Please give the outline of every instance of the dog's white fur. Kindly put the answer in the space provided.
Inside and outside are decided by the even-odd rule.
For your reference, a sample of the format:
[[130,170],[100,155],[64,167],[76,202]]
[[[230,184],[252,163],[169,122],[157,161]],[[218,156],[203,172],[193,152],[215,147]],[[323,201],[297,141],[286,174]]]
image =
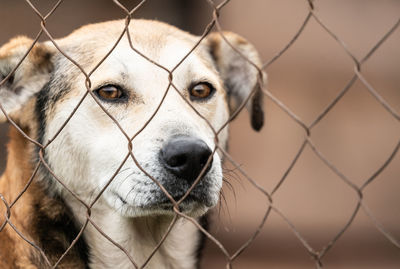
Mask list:
[[[37,45],[18,70],[12,82],[0,88],[0,101],[7,114],[20,125],[26,127],[32,137],[39,139],[45,144],[54,137],[70,116],[87,90],[84,76],[77,67],[58,52],[50,42]],[[114,122],[89,95],[84,100],[68,123],[45,150],[45,158],[55,175],[73,192],[89,205],[108,183],[129,152],[129,141]],[[91,218],[103,232],[128,251],[138,265],[143,263],[164,234],[172,219],[172,210],[157,206],[163,191],[136,166],[130,156],[91,210]],[[211,125],[216,131],[229,120],[229,106],[234,109],[248,96],[256,85],[258,71],[227,45],[217,34],[213,34],[201,43],[173,73],[173,83],[181,93]],[[125,35],[116,48],[90,77],[92,91],[106,84],[117,84],[130,93],[129,102],[117,104],[99,101],[116,120],[130,138],[137,133],[156,110],[168,85],[168,73],[133,51]],[[158,112],[143,131],[132,141],[132,152],[141,166],[157,180],[174,177],[160,165],[158,155],[162,147],[169,138],[178,135],[195,137],[205,142],[213,150],[215,146],[214,134],[207,122],[200,118],[196,113],[171,86]],[[129,29],[134,47],[151,59],[169,69],[173,69],[191,49],[199,38],[159,22],[139,20],[133,22]],[[84,27],[65,38],[56,41],[63,51],[79,63],[89,73],[112,47],[124,26],[123,21],[114,21]],[[186,219],[180,219],[146,268],[194,268],[196,264],[195,254],[200,235],[197,228]],[[90,268],[132,268],[132,264],[122,251],[98,232],[90,223],[83,234],[90,248]],[[213,157],[211,169],[201,180],[201,190],[206,191],[207,201],[185,202],[181,206],[184,213],[197,219],[217,204],[222,184],[221,159],[217,151]],[[0,49],[0,72],[5,77],[18,62],[30,43],[21,37]],[[86,208],[53,178],[49,190],[60,195],[72,211],[78,223],[82,226],[86,220]],[[215,94],[208,101],[194,102],[189,100],[188,89],[193,82],[208,82],[216,88]],[[45,130],[41,130],[34,111],[39,98],[37,94],[49,80],[47,104],[44,108]],[[259,57],[251,45],[235,34],[226,33],[228,39],[256,64],[260,65]],[[228,139],[228,129],[224,128],[218,135],[219,146],[225,147]],[[248,105],[251,110],[257,101],[253,98]],[[235,99],[229,105],[227,95]],[[5,115],[0,112],[0,120],[5,120]],[[37,180],[44,180],[39,175]]]

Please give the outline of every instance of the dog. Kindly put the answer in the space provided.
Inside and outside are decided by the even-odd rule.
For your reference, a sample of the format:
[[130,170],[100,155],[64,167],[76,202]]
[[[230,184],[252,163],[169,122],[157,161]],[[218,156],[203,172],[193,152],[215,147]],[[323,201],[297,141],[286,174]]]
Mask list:
[[[250,96],[246,105],[250,113],[251,124],[255,130],[260,130],[264,123],[261,81],[266,79],[255,66],[261,67],[260,56],[252,45],[238,34],[223,32],[228,44],[219,32],[211,33],[189,54],[200,38],[164,23],[147,20],[132,20],[128,28],[130,39],[125,33],[115,48],[97,68],[98,63],[109,53],[125,26],[125,21],[111,21],[84,26],[64,38],[55,41],[61,51],[76,61],[85,72],[90,73],[90,82],[76,65],[64,56],[51,41],[35,44],[15,72],[11,73],[34,42],[26,37],[16,37],[0,48],[0,80],[11,74],[0,88],[0,102],[5,113],[0,112],[0,122],[12,122],[6,170],[0,180],[0,226],[0,268],[47,268],[59,261],[58,268],[133,268],[130,256],[139,267],[146,261],[167,230],[175,214],[172,202],[162,188],[176,201],[185,198],[179,207],[180,212],[204,224],[206,213],[218,203],[223,180],[221,152],[216,148],[215,130],[222,128],[217,137],[219,147],[226,148],[228,137],[228,121],[235,111]],[[180,216],[160,247],[146,264],[146,268],[198,268],[204,236],[194,224],[186,218]],[[12,206],[7,223],[7,208],[27,186],[26,190]],[[186,198],[185,194],[202,173],[201,178]],[[89,213],[84,203],[90,204],[99,196]],[[33,140],[46,147],[42,151]],[[14,226],[26,240],[16,233]],[[81,230],[83,234],[74,242]],[[173,71],[171,76],[164,68]],[[66,251],[73,242],[73,247]]]

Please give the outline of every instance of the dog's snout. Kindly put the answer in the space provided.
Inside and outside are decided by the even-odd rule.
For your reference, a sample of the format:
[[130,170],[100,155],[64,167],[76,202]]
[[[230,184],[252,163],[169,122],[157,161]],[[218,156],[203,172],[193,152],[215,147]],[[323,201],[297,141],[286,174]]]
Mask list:
[[[205,142],[196,138],[185,136],[179,136],[170,139],[163,147],[160,152],[161,156],[161,160],[166,169],[178,177],[184,179],[190,184],[196,179],[206,164],[212,152]],[[211,166],[211,161],[210,165],[207,169],[206,174]]]

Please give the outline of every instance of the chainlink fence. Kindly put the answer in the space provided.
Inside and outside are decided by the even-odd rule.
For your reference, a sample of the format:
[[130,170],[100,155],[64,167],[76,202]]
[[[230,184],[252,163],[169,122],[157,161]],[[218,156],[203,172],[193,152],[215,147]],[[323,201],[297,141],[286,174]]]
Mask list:
[[[387,168],[398,152],[400,145],[400,139],[377,170],[365,178],[363,184],[356,184],[329,159],[313,140],[313,131],[352,88],[356,82],[363,84],[365,89],[387,112],[397,123],[400,119],[400,114],[379,94],[379,90],[374,88],[363,73],[363,66],[399,28],[400,18],[385,32],[363,57],[356,57],[341,38],[323,20],[314,6],[319,1],[303,0],[309,11],[297,31],[286,45],[270,59],[265,59],[262,66],[258,66],[250,61],[225,38],[220,21],[221,14],[225,7],[229,5],[231,1],[227,0],[216,3],[211,0],[205,0],[212,9],[212,20],[207,24],[197,42],[186,56],[172,69],[167,68],[158,63],[136,48],[130,36],[136,34],[128,29],[137,11],[147,2],[152,0],[143,0],[133,8],[129,9],[117,0],[109,1],[121,9],[121,16],[125,16],[125,25],[111,50],[104,57],[93,70],[85,70],[82,66],[59,47],[56,40],[47,26],[48,19],[52,17],[57,9],[63,9],[62,0],[58,1],[50,11],[46,14],[41,11],[29,0],[24,0],[40,19],[41,30],[37,34],[31,46],[19,63],[0,83],[0,87],[6,84],[40,38],[44,36],[50,40],[59,52],[79,69],[85,77],[85,84],[88,91],[81,98],[79,104],[64,124],[47,143],[40,143],[26,133],[7,115],[0,101],[0,108],[7,118],[9,123],[13,126],[28,140],[38,148],[39,156],[39,161],[35,164],[35,168],[25,187],[14,200],[7,200],[5,193],[0,193],[0,198],[5,209],[5,221],[0,224],[0,233],[8,226],[32,247],[32,251],[39,252],[50,268],[57,268],[82,235],[89,224],[93,225],[101,235],[121,250],[131,262],[133,268],[145,268],[154,255],[166,239],[179,218],[183,218],[193,223],[208,239],[210,244],[215,244],[226,260],[226,268],[235,267],[235,261],[241,258],[243,252],[248,249],[262,232],[271,215],[277,216],[284,221],[314,262],[316,268],[321,268],[324,263],[324,258],[351,226],[357,215],[362,211],[368,216],[370,221],[394,248],[400,248],[400,241],[389,232],[364,202],[364,192],[379,175]],[[176,91],[194,111],[195,109],[180,92],[173,82],[175,71],[199,45],[211,31],[216,31],[236,52],[253,66],[259,73],[259,84],[265,97],[274,103],[298,125],[302,128],[304,136],[303,141],[291,160],[290,164],[276,185],[271,189],[264,188],[228,153],[218,143],[218,135],[243,108],[255,92],[252,92],[224,126],[217,130],[198,112],[199,120],[205,121],[214,133],[216,145],[212,152],[220,151],[224,156],[225,162],[229,163],[239,175],[268,199],[261,221],[246,242],[233,251],[229,251],[211,232],[204,229],[195,218],[189,217],[180,211],[179,206],[201,179],[205,169],[200,174],[185,195],[177,202],[154,177],[144,169],[136,159],[132,142],[139,133],[144,130],[158,112],[168,92]],[[92,98],[98,105],[118,127],[128,143],[130,152],[125,156],[123,161],[105,186],[88,205],[79,196],[67,188],[63,181],[50,168],[44,157],[46,150],[72,118],[80,105],[87,98]],[[264,87],[262,81],[262,73],[267,71],[292,47],[307,28],[311,21],[316,22],[322,30],[334,40],[353,63],[353,74],[347,83],[316,117],[311,123],[307,123],[273,93],[268,87]],[[165,194],[172,203],[175,214],[165,234],[144,263],[139,264],[126,249],[101,230],[91,217],[91,210],[122,168],[128,159],[132,159],[142,172],[146,174]],[[354,194],[357,198],[357,202],[351,214],[345,223],[333,237],[320,248],[313,247],[302,233],[285,213],[274,202],[274,197],[285,183],[287,178],[297,163],[301,159],[306,148],[310,149],[321,162],[341,179]],[[93,94],[91,90],[91,76],[111,53],[124,37],[128,38],[131,49],[136,53],[168,74],[169,84],[165,86],[165,91],[162,100],[152,115],[143,126],[140,131],[132,136],[121,127],[119,123]],[[56,261],[51,260],[37,243],[32,241],[15,226],[11,220],[14,206],[30,187],[40,168],[47,169],[58,183],[62,185],[78,201],[86,208],[86,220],[70,246],[65,251]],[[212,160],[210,156],[208,163]]]

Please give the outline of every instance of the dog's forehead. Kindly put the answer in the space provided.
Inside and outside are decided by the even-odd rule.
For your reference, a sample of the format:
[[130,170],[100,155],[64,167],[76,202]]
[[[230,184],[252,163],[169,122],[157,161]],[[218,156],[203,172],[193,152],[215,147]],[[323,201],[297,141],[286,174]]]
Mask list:
[[[163,74],[166,79],[168,77],[169,71],[173,70],[174,76],[182,72],[189,72],[195,73],[196,71],[203,72],[207,69],[214,71],[214,68],[210,61],[209,57],[196,53],[190,53],[193,46],[189,43],[176,39],[169,39],[161,46],[155,48],[150,44],[147,46],[136,46],[137,51],[132,50],[129,44],[123,40],[121,42],[103,62],[98,68],[95,73],[98,74],[103,74],[111,72],[123,72],[127,74],[131,73],[132,75],[145,77],[150,76],[154,78],[159,74]],[[103,54],[100,53],[96,58],[100,60]]]
[[[116,55],[122,52],[131,52],[132,55],[141,56],[136,58],[147,61],[146,57],[162,65],[167,65],[171,60],[176,64],[187,54],[199,56],[203,58],[208,58],[209,56],[204,46],[204,42],[197,47],[192,53],[191,50],[199,40],[199,37],[192,35],[173,26],[158,21],[142,20],[133,20],[128,28],[130,43],[128,40],[128,36],[125,30],[125,25],[124,21],[113,21],[88,25],[84,26],[62,39],[58,40],[62,48],[77,58],[82,65],[90,64],[94,61],[96,65],[103,58],[112,50],[111,56]],[[116,44],[122,33],[123,36],[116,46]],[[140,54],[144,55],[145,57],[139,55]]]
[[[62,45],[82,66],[86,70],[90,70],[98,64],[104,57],[108,55],[92,75],[91,80],[99,83],[108,79],[126,76],[134,76],[134,79],[140,78],[164,81],[168,82],[168,70],[174,70],[174,79],[184,76],[194,79],[204,77],[218,77],[210,55],[204,42],[200,43],[193,52],[192,50],[200,38],[169,25],[155,21],[139,20],[133,20],[129,27],[130,41],[125,33],[117,45],[113,48],[124,29],[125,25],[123,21],[116,21],[85,26],[60,41]],[[112,50],[111,54],[107,54]]]

